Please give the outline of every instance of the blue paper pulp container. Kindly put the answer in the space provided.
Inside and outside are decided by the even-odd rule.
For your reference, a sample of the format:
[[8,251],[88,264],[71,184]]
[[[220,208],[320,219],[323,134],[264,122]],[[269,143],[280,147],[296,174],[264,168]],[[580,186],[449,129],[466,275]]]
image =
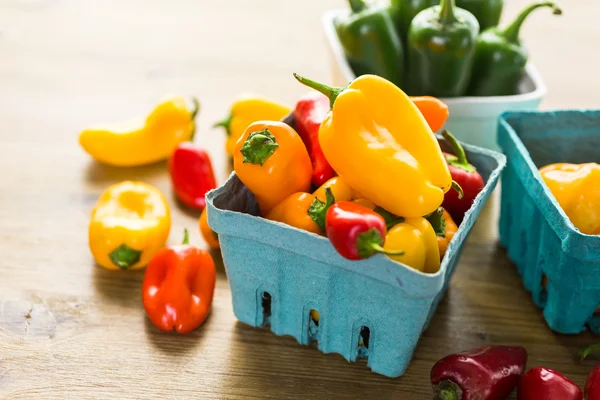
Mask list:
[[[560,162],[575,163],[600,162],[600,111],[556,111],[552,112],[513,112],[502,114],[498,126],[498,142],[507,157],[507,167],[502,176],[501,212],[499,230],[502,245],[507,248],[510,259],[517,264],[525,286],[532,294],[534,302],[543,309],[543,313],[549,327],[556,332],[568,334],[582,332],[587,325],[594,332],[600,332],[600,318],[593,314],[600,302],[600,237],[582,234],[574,227],[545,184],[538,170],[545,165]],[[544,275],[548,278],[547,289],[543,289],[542,280]]]
[[[465,145],[468,157],[485,179],[486,185],[471,208],[449,246],[439,272],[432,274],[424,274],[379,254],[367,260],[355,261],[346,260],[337,253],[327,238],[259,217],[255,198],[233,172],[224,185],[207,194],[208,224],[219,236],[224,263],[231,287],[234,313],[239,320],[254,327],[269,326],[276,335],[292,335],[301,345],[317,340],[319,350],[325,353],[336,352],[352,363],[359,358],[367,358],[367,364],[374,372],[390,377],[398,377],[406,370],[421,334],[428,324],[448,284],[468,235],[480,211],[496,184],[505,162],[504,155],[492,151]],[[319,323],[315,324],[309,316],[312,308],[320,313]]]

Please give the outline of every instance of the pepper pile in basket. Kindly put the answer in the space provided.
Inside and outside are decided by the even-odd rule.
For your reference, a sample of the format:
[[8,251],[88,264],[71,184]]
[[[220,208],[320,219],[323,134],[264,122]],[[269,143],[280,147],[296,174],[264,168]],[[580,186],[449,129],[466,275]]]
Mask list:
[[338,38],[350,65],[356,75],[375,74],[390,80],[411,95],[429,95],[438,97],[479,96],[498,96],[518,94],[518,87],[526,67],[528,55],[519,38],[520,28],[530,13],[538,8],[550,7],[557,16],[562,10],[552,1],[538,1],[527,6],[510,24],[501,28],[497,26],[502,12],[503,0],[392,0],[391,6],[381,2],[368,4],[363,0],[349,0],[350,11],[336,18],[334,23]]
[[[389,80],[373,75],[363,75],[344,88],[331,87],[294,74],[297,80],[316,90],[299,100],[293,113],[295,128],[283,122],[263,120],[252,122],[237,140],[232,153],[234,169],[238,177],[255,196],[262,217],[321,235],[326,235],[340,255],[351,260],[364,259],[380,253],[422,272],[433,273],[438,271],[441,259],[457,227],[452,218],[460,221],[482,188],[483,181],[473,166],[468,163],[462,148],[448,131],[443,133],[457,155],[444,154],[432,130],[441,127],[448,115],[447,107],[437,99],[429,97],[411,98]],[[460,180],[463,188],[454,180]]]

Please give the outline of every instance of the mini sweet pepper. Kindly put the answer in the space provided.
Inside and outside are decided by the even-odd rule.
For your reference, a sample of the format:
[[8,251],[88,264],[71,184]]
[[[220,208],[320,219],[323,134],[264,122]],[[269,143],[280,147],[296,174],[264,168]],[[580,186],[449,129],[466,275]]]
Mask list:
[[207,219],[207,207],[202,212],[199,219],[199,228],[200,232],[208,246],[212,249],[219,249],[220,245],[217,233],[212,230],[208,224]]
[[171,223],[169,206],[165,198],[158,189],[148,184],[141,182],[125,181],[111,186],[104,191],[93,208],[89,230],[89,247],[97,263],[104,268],[113,270],[136,269],[143,268],[160,248],[164,245],[168,237]]
[[280,120],[291,112],[289,108],[272,100],[265,98],[248,94],[240,96],[233,104],[230,109],[229,115],[223,120],[216,123],[213,127],[223,127],[227,133],[226,147],[226,151],[229,156],[233,156],[235,145],[237,141],[251,123],[261,120]]
[[540,174],[548,187],[567,216],[578,230],[585,234],[595,235],[600,234],[600,193],[597,189],[600,184],[600,165],[593,163],[576,164],[558,163],[547,165],[540,169]]
[[360,76],[344,88],[334,88],[294,74],[300,82],[325,94],[330,100],[332,108],[320,128],[319,141],[324,154],[338,175],[363,197],[396,215],[407,217],[420,217],[434,211],[441,205],[444,195],[452,186],[451,176],[436,138],[421,112],[405,93],[388,80],[372,75]]
[[238,177],[254,195],[257,201],[261,215],[267,215],[270,210],[290,195],[297,192],[308,192],[311,186],[312,169],[311,162],[305,146],[301,139],[294,129],[285,123],[276,121],[259,121],[250,125],[236,143],[234,154],[234,169]]
[[338,177],[334,177],[329,180],[312,194],[301,192],[295,193],[289,196],[273,208],[266,216],[267,219],[284,223],[313,233],[320,234],[325,233],[325,219],[328,208],[336,201],[349,201],[352,197],[352,189],[347,185]]
[[180,97],[168,98],[156,106],[145,120],[122,124],[91,127],[82,131],[79,137],[79,142],[85,151],[98,161],[105,164],[122,167],[127,166],[136,166],[153,163],[169,158],[178,144],[189,139],[195,133],[195,117],[199,108],[198,100],[193,99],[193,107],[189,107],[184,99]]
[[449,244],[458,228],[448,211],[441,206],[437,211],[427,216],[427,219],[430,223],[435,231],[440,255],[440,259],[443,259]]
[[571,380],[560,372],[544,367],[535,367],[526,372],[520,379],[517,390],[517,400],[583,400],[583,394],[580,388]]
[[436,234],[431,224],[423,217],[407,218],[403,221],[395,224],[392,228],[388,230],[385,240],[384,248],[389,252],[401,249],[404,253],[400,255],[387,255],[391,258],[419,271],[427,273],[434,273],[438,271],[440,267],[440,257],[438,244]]
[[164,331],[176,331],[181,334],[189,333],[201,325],[209,314],[212,304],[216,279],[216,268],[210,253],[189,244],[186,229],[183,244],[170,246],[162,249],[155,254],[147,268],[142,285],[142,294],[143,304],[147,315],[154,325]]
[[216,179],[213,171],[211,159],[207,151],[196,145],[191,142],[183,142],[177,146],[169,160],[169,169],[172,185],[177,198],[187,207],[197,210],[203,210],[205,207],[205,194],[216,187]]

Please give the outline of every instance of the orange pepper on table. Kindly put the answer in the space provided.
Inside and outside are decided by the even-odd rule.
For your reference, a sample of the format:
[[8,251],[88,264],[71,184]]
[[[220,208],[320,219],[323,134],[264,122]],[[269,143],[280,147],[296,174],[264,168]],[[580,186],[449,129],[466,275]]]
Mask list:
[[[320,234],[324,233],[325,217],[328,207],[336,201],[350,201],[353,195],[352,190],[340,177],[335,177],[330,179],[326,182],[312,194],[304,192],[298,192],[289,196],[271,210],[266,216],[267,219],[284,223],[313,233]],[[329,189],[330,196],[326,195]]]
[[250,125],[236,143],[233,156],[234,169],[238,177],[254,195],[257,201],[261,215],[267,215],[271,209],[288,197],[297,192],[308,192],[311,186],[312,170],[312,164],[305,146],[300,137],[293,128],[283,122],[275,121],[259,121]]
[[205,241],[211,249],[219,249],[220,245],[217,233],[212,230],[208,224],[207,219],[207,208],[204,208],[199,219],[199,230]]

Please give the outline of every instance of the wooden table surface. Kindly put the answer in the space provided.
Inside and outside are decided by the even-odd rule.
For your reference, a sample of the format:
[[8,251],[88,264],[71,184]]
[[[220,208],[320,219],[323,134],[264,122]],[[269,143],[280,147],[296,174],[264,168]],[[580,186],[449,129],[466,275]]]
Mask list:
[[[77,144],[78,132],[91,123],[118,120],[144,114],[166,93],[198,95],[202,103],[197,140],[211,151],[220,182],[227,176],[223,132],[209,127],[224,115],[233,97],[242,92],[257,92],[290,104],[306,90],[293,80],[292,71],[328,81],[331,67],[320,23],[322,12],[345,4],[343,0],[309,0],[298,2],[275,0],[180,0],[176,1],[140,0],[0,0],[0,399],[140,399],[144,398],[297,399],[426,399],[431,397],[427,374],[436,360],[450,353],[490,343],[525,345],[529,352],[529,367],[543,365],[563,371],[581,385],[595,361],[576,362],[576,350],[595,339],[592,335],[562,336],[551,333],[522,285],[515,268],[496,243],[495,224],[480,223],[465,250],[447,294],[419,344],[413,362],[404,377],[392,380],[370,373],[364,363],[350,364],[337,355],[324,355],[291,339],[247,327],[234,319],[228,283],[221,263],[212,313],[205,325],[189,336],[160,333],[146,318],[141,301],[140,289],[143,272],[115,273],[95,266],[86,242],[90,211],[98,196],[108,185],[127,179],[140,179],[155,185],[169,195],[173,213],[172,243],[179,241],[183,227],[189,227],[193,243],[204,245],[197,229],[197,217],[180,211],[173,200],[164,162],[145,168],[117,169],[95,164]],[[553,18],[544,10],[531,17],[523,34],[549,90],[542,107],[547,108],[597,107],[600,89],[598,48],[600,3],[593,0],[568,0],[562,18]],[[506,14],[513,15],[523,2],[509,1]]]

